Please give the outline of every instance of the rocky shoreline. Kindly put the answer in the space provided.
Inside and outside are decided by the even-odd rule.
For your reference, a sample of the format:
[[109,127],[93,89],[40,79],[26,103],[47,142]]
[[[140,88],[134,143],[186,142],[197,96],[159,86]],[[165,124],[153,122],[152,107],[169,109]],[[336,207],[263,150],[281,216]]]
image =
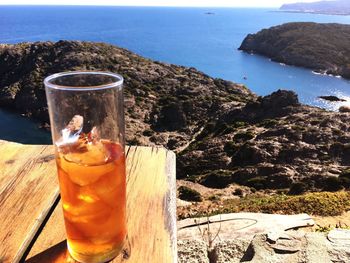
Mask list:
[[127,142],[132,145],[161,145],[177,152],[177,178],[212,188],[223,189],[234,185],[242,194],[255,192],[300,194],[309,191],[336,191],[350,187],[350,117],[349,113],[338,113],[300,104],[295,92],[279,90],[265,97],[258,97],[242,85],[219,79],[214,79],[192,68],[167,64],[146,59],[124,49],[101,43],[93,43],[74,41],[60,41],[55,43],[50,42],[25,43],[13,45],[0,45],[0,107],[7,108],[48,123],[46,100],[42,81],[44,77],[53,73],[71,70],[99,70],[117,72],[125,77],[125,108],[127,128]]
[[350,80],[350,25],[336,24],[325,24],[306,22],[296,22],[294,23],[288,23],[262,30],[254,34],[249,34],[243,41],[239,49],[251,53],[256,53],[270,58],[274,61],[291,65],[309,68],[318,73],[336,76],[341,76]]

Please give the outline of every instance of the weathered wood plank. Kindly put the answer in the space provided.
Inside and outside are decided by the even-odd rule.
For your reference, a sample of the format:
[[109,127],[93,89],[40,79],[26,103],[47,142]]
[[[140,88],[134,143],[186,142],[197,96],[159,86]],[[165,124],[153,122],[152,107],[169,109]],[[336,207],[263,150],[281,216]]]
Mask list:
[[[128,239],[125,249],[124,254],[113,260],[112,263],[129,262],[160,262],[164,263],[177,262],[176,235],[176,203],[175,154],[162,148],[138,147],[131,147],[127,156],[127,207]],[[64,239],[64,233],[63,218],[60,211],[62,207],[58,206],[33,247],[29,255],[27,262],[76,262],[68,256]]]
[[0,223],[0,262],[19,262],[31,241],[38,230],[58,195],[58,188],[56,170],[53,155],[53,146],[25,145],[4,141],[0,141]]
[[[65,232],[60,229],[64,229],[63,212],[61,208],[61,202],[59,202],[54,211],[45,225],[30,251],[27,257],[28,259],[46,250],[47,248],[52,247],[66,239]],[[54,223],[55,227],[49,227]]]

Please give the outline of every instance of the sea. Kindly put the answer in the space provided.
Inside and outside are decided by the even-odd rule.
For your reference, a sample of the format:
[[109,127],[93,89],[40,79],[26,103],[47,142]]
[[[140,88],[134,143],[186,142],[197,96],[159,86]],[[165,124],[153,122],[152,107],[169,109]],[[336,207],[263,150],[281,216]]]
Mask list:
[[[350,24],[350,16],[343,16],[280,12],[276,9],[270,8],[208,8],[148,7],[82,6],[0,6],[0,43],[14,43],[38,41],[78,40],[104,42],[128,49],[142,56],[163,62],[193,67],[213,77],[221,78],[243,84],[259,95],[266,95],[278,89],[294,90],[298,94],[300,102],[332,110],[337,110],[341,104],[350,104],[350,81],[337,76],[330,76],[315,74],[312,70],[290,66],[274,62],[265,57],[244,53],[237,49],[247,34],[257,32],[262,29],[288,22],[299,22],[304,21],[324,23],[335,23]],[[16,114],[0,110],[0,139],[4,139],[27,143],[50,143],[50,137],[48,133],[38,129],[38,123]],[[324,95],[334,95],[349,101],[342,103],[332,103],[324,101],[317,97]]]

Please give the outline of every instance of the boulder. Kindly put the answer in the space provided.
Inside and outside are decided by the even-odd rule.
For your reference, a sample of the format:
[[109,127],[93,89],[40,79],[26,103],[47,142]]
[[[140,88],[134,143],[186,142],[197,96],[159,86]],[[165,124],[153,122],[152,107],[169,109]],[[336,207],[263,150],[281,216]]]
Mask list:
[[263,149],[261,149],[257,146],[253,144],[246,143],[241,147],[239,149],[234,155],[232,158],[232,163],[235,165],[239,166],[252,165],[264,162],[266,160],[270,157],[270,154],[268,153]]
[[177,244],[178,256],[178,262],[181,263],[209,263],[208,253],[207,250],[207,246],[205,242],[200,240],[179,240]]
[[237,263],[241,262],[241,260],[249,247],[250,241],[243,239],[234,239],[230,240],[224,240],[217,242],[212,253],[216,255],[216,263]]
[[277,90],[279,91],[274,92],[270,95],[266,96],[261,99],[261,106],[265,109],[273,110],[277,110],[284,107],[291,106],[295,106],[299,104],[298,98],[297,94],[293,91],[281,90]]
[[339,112],[347,112],[345,113],[350,112],[350,107],[348,106],[342,106],[340,107],[339,108]]

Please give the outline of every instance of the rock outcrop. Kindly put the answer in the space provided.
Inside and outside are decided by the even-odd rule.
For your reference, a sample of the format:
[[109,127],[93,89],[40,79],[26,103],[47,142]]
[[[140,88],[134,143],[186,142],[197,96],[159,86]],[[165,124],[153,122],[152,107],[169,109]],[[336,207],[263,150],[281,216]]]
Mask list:
[[311,232],[305,232],[301,230],[289,230],[300,227],[314,224],[312,219],[307,214],[290,216],[286,215],[256,214],[239,213],[237,214],[223,214],[207,218],[186,219],[178,222],[179,233],[178,234],[178,250],[179,262],[206,262],[225,263],[230,262],[234,263],[239,262],[262,263],[298,263],[302,262],[315,263],[349,262],[350,258],[350,230],[337,228],[329,231],[329,233]]
[[346,123],[350,117],[347,113],[328,112],[318,108],[299,104],[294,92],[278,91],[270,95],[248,103],[243,107],[232,107],[219,117],[215,123],[208,123],[203,130],[197,141],[193,142],[180,156],[178,160],[178,176],[198,182],[208,186],[223,188],[232,182],[258,189],[283,189],[291,187],[295,182],[303,183],[308,190],[321,190],[331,185],[325,181],[331,177],[341,185],[339,176],[350,164],[347,157],[347,149],[350,138],[350,128]]
[[255,34],[249,34],[242,43],[239,49],[247,52],[256,53],[270,58],[275,61],[291,65],[304,67],[312,69],[317,72],[326,74],[339,75],[349,79],[350,77],[350,25],[340,24],[323,24],[307,22],[297,22],[295,23],[288,23],[262,30]]

